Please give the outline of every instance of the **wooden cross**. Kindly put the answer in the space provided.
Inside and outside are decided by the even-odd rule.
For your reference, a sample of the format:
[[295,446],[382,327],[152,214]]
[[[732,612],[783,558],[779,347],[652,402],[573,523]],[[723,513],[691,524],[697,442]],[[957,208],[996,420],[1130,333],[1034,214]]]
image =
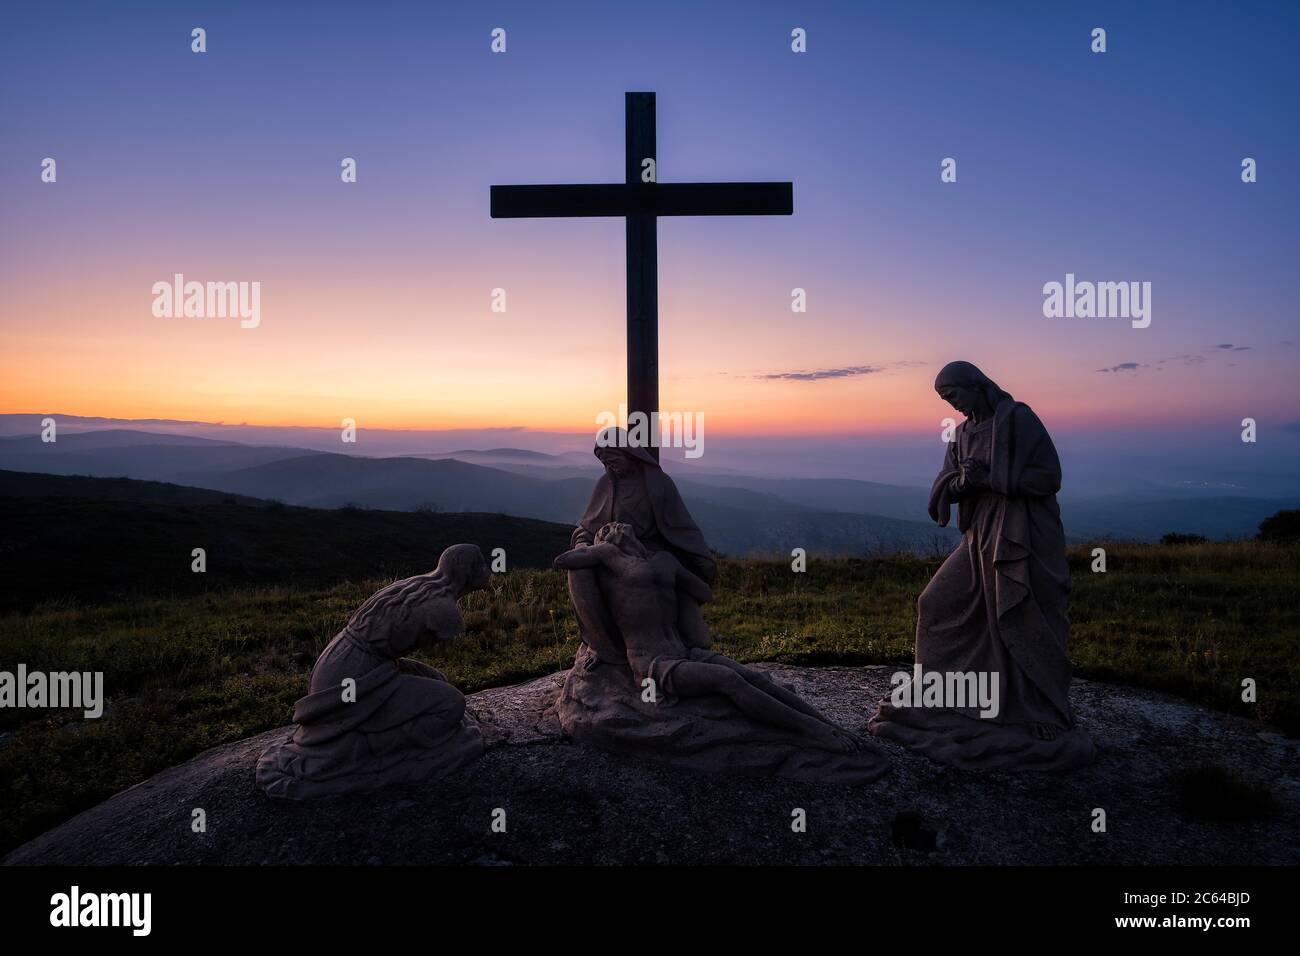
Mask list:
[[[627,398],[628,412],[658,413],[657,244],[657,216],[792,215],[792,183],[657,183],[655,96],[654,92],[629,92],[625,94],[625,183],[619,184],[535,185],[494,185],[490,187],[491,218],[588,217],[626,217]],[[650,452],[658,458],[658,435],[654,435]]]

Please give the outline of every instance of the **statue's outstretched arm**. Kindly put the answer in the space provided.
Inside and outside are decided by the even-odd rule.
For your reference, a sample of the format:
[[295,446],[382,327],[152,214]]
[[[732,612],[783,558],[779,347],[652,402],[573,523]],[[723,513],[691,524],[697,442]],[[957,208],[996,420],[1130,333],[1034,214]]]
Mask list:
[[610,566],[613,560],[622,553],[614,546],[609,544],[602,544],[576,548],[560,555],[555,558],[553,564],[555,568],[566,570],[576,570],[596,567],[601,565]]

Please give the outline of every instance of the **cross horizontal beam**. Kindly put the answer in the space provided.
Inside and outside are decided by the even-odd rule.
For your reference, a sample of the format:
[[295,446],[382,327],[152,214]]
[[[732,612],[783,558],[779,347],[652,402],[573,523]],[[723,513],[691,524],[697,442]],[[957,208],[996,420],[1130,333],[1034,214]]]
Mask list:
[[492,218],[589,217],[619,217],[635,215],[678,216],[791,215],[793,211],[792,182],[706,183],[494,185],[490,187],[490,214]]

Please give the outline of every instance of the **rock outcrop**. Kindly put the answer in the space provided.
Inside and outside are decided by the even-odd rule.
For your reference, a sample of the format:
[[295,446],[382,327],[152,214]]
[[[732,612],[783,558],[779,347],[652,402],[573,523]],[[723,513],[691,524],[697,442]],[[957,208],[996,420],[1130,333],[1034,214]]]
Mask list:
[[[6,864],[594,864],[598,863],[879,864],[1300,864],[1300,743],[1248,720],[1217,714],[1170,696],[1076,679],[1071,702],[1100,750],[1095,764],[1065,775],[955,770],[882,741],[892,763],[890,773],[869,785],[811,784],[775,777],[721,776],[669,768],[574,744],[560,732],[552,707],[566,673],[469,695],[468,708],[483,728],[487,750],[481,760],[438,781],[297,804],[270,801],[254,784],[254,767],[259,754],[288,727],[213,749],[131,788],[13,851]],[[893,667],[806,668],[756,664],[851,730],[863,730],[871,703],[887,692]],[[205,809],[207,832],[191,831],[192,810]],[[1106,833],[1092,831],[1095,808],[1106,810]],[[791,830],[795,810],[806,813],[806,833]],[[506,832],[492,832],[496,810],[505,810]]]

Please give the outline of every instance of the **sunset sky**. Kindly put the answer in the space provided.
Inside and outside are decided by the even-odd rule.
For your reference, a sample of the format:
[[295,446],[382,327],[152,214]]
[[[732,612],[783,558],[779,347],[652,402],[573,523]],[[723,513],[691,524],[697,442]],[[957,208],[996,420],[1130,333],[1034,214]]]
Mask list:
[[[343,416],[375,428],[584,430],[625,397],[623,220],[490,220],[490,183],[621,181],[625,90],[657,92],[659,181],[793,180],[793,217],[661,220],[658,230],[663,408],[705,414],[713,435],[928,434],[949,410],[930,389],[936,370],[954,357],[974,361],[1057,429],[1149,429],[1209,422],[1230,431],[1246,415],[1300,442],[1296,266],[1300,262],[1296,47],[1300,8],[1290,4],[996,4],[384,4],[155,3],[6,5],[0,16],[0,337],[0,411],[334,427]],[[1070,272],[1082,280],[1151,282],[1152,325],[1135,330],[1126,319],[1044,319],[1042,286]],[[236,319],[154,318],[151,286],[178,273],[197,281],[260,281],[261,326],[243,330]],[[341,158],[357,158],[358,183],[340,182]],[[1259,182],[1241,183],[1241,158],[1257,159]],[[1106,27],[1108,52],[1090,52],[1090,30]],[[492,28],[507,29],[507,53],[489,52]],[[792,28],[807,29],[808,53],[790,52]],[[807,289],[808,313],[790,312],[792,288]],[[942,158],[957,159],[958,182],[940,183]],[[57,183],[40,182],[42,158],[57,159]],[[208,53],[190,52],[194,26],[206,28]],[[494,287],[507,290],[508,313],[489,310]]]

